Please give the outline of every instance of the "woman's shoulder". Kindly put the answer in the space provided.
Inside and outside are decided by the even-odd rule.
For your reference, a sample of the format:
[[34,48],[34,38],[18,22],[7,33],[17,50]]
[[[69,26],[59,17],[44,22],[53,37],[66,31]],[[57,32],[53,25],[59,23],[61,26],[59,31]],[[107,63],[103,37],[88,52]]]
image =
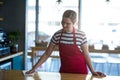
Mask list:
[[58,34],[62,32],[62,29],[59,30],[54,33],[54,34]]
[[84,31],[77,29],[76,32],[76,34],[85,35],[86,35]]
[[56,35],[56,37],[60,36],[60,35],[62,31],[62,29],[61,29],[57,31],[53,34],[54,38]]

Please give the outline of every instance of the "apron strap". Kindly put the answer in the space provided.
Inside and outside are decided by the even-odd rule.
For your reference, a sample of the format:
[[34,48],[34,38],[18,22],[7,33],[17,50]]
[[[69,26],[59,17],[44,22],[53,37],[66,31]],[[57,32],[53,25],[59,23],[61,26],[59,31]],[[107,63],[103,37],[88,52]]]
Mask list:
[[60,36],[59,43],[60,45],[61,36],[62,38],[63,28]]
[[[73,37],[74,45],[76,45],[76,39],[75,32],[75,28],[73,26]],[[61,36],[62,38],[63,28],[60,36],[59,43],[60,45]]]
[[75,32],[75,28],[73,26],[73,35],[74,45],[76,45],[76,37]]

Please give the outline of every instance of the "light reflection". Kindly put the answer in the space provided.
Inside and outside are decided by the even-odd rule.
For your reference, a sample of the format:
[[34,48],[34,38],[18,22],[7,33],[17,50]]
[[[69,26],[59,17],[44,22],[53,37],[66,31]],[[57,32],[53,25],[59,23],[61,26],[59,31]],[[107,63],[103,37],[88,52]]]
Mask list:
[[59,73],[54,73],[46,72],[48,73],[44,72],[37,72],[38,76],[40,80],[61,80],[61,77]]
[[120,80],[120,77],[112,76],[100,77],[90,76],[92,77],[88,76],[90,77],[85,80]]
[[80,79],[85,80],[91,80],[91,75],[85,75],[77,74],[79,75],[73,74],[59,73],[57,73],[53,72],[55,73],[47,72],[48,73],[44,72],[37,72],[37,74],[39,78],[37,79],[44,80],[82,80]]
[[25,76],[25,80],[34,80],[34,77],[32,76]]
[[[117,76],[106,76],[106,77],[97,77],[97,76],[93,76],[93,75],[84,75],[84,74],[72,74],[72,73],[70,73],[68,74],[68,73],[56,73],[56,72],[37,72],[37,75],[35,75],[36,80],[120,80],[120,77],[117,77]],[[32,80],[31,78],[29,78],[25,80]],[[34,80],[34,79],[33,80]]]

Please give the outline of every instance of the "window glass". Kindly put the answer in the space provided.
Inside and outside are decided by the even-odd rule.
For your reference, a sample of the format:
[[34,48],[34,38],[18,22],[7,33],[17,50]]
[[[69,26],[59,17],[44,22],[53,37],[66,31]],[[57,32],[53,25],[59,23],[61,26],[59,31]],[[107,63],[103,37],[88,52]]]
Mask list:
[[84,30],[87,34],[89,43],[92,44],[102,44],[102,45],[104,44],[109,46],[109,49],[111,46],[111,50],[112,49],[118,46],[119,44],[120,46],[120,40],[117,38],[120,37],[120,21],[119,23],[120,19],[120,14],[119,16],[120,12],[120,4],[119,6],[120,0],[82,0],[82,6],[81,13],[82,11],[81,18],[81,26],[82,30]]
[[[36,17],[35,12],[36,12],[35,9],[36,11],[35,6],[36,0],[28,0],[28,7],[27,5],[28,9],[27,7],[28,15],[27,14],[28,18],[28,25],[27,23],[28,27],[28,48],[32,46],[35,46],[35,42],[36,40],[34,39],[39,39],[37,40],[38,42],[43,41],[47,41],[49,42],[52,35],[58,30],[62,28],[61,24],[61,20],[63,12],[67,9],[71,9],[76,11],[78,14],[78,4],[79,0],[69,1],[71,0],[39,0],[39,11],[38,11],[39,13],[38,18],[39,16],[38,21],[39,19],[38,24],[38,28],[35,25],[35,20],[36,22],[35,17]],[[36,27],[38,30],[38,31],[37,35],[39,36],[36,36],[38,38],[35,38],[35,33]]]
[[26,22],[27,20],[27,30],[28,32],[27,33],[28,37],[27,35],[28,39],[28,43],[27,41],[28,45],[27,43],[29,49],[31,47],[29,46],[34,46],[35,34],[35,15],[36,17],[35,11],[36,13],[35,8],[36,0],[27,0],[27,7],[26,5],[27,9],[26,7],[27,11],[26,20],[27,18]]
[[[63,12],[67,9],[72,9],[76,11],[77,13],[78,11],[78,0],[75,0],[72,2],[68,0],[39,0],[40,9],[39,10],[39,32],[43,33],[50,37],[58,30],[62,28],[61,24],[61,20]],[[60,3],[56,2],[58,1],[62,1]],[[40,39],[39,37],[39,40],[42,40],[42,38]],[[47,37],[46,40],[48,40]],[[74,5],[73,3],[74,1]]]
[[28,6],[28,7],[35,6],[36,2],[36,0],[27,0],[28,4],[27,2]]

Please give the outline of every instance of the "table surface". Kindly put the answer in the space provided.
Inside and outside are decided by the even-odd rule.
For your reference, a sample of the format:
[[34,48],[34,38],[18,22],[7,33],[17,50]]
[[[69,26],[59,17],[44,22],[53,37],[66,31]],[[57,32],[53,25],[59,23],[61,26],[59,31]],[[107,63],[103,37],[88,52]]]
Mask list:
[[37,72],[33,74],[35,75],[25,75],[24,76],[23,71],[17,70],[4,70],[0,71],[0,80],[120,80],[120,76],[107,76],[102,78],[100,77],[96,77],[91,75],[77,74],[63,73],[49,72]]

